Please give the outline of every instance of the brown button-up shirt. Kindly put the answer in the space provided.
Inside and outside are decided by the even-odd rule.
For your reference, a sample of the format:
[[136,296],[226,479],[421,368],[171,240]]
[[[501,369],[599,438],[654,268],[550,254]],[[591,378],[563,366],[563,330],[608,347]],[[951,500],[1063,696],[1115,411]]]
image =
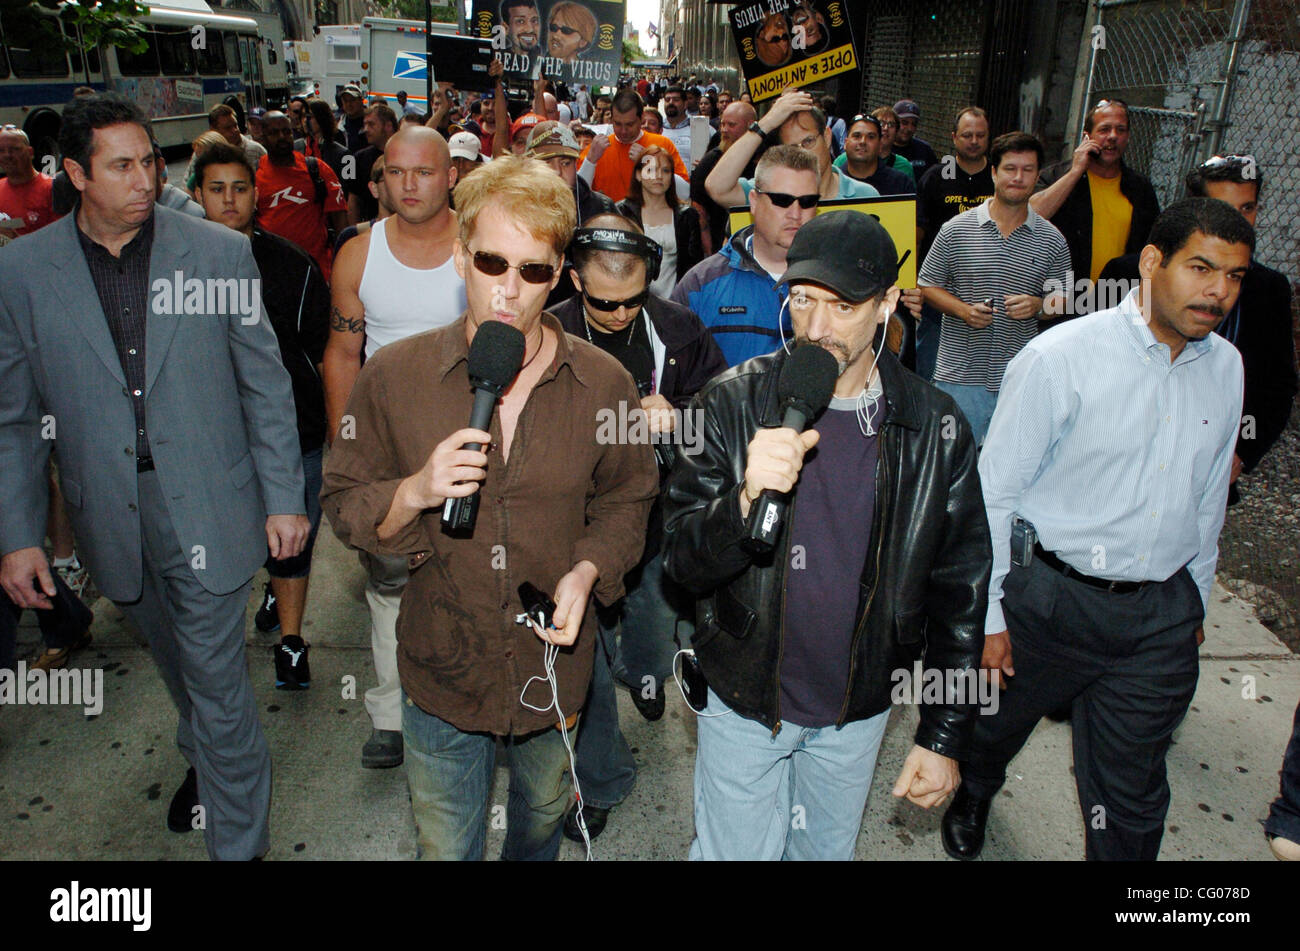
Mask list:
[[[544,644],[529,627],[514,622],[522,607],[517,588],[526,580],[552,596],[557,583],[578,561],[591,560],[600,572],[593,594],[606,605],[623,597],[623,575],[637,564],[644,545],[648,512],[657,491],[656,466],[651,446],[598,443],[599,412],[628,412],[640,406],[633,380],[614,359],[586,342],[566,335],[556,319],[545,313],[541,318],[557,337],[556,357],[533,389],[519,417],[508,462],[502,457],[499,413],[493,415],[486,477],[473,537],[455,538],[440,531],[441,509],[427,510],[386,542],[376,536],[402,480],[422,469],[436,445],[467,424],[474,399],[467,371],[466,319],[387,345],[365,363],[349,399],[343,425],[326,460],[321,503],[337,535],[346,545],[375,554],[408,556],[413,571],[402,597],[397,627],[399,676],[405,693],[417,706],[464,731],[520,735],[555,726],[559,717],[524,707],[520,697],[528,678],[543,676]],[[577,643],[561,650],[555,665],[561,708],[566,718],[581,708],[587,692],[598,633],[592,605],[588,606]],[[548,707],[551,692],[544,680],[531,683],[525,698],[533,706]]]

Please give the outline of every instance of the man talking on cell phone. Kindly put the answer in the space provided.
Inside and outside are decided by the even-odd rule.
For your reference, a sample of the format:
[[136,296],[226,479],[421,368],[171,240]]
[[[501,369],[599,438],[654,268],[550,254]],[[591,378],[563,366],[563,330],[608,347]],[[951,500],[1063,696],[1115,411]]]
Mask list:
[[[358,375],[345,410],[355,421],[354,439],[336,438],[325,471],[322,503],[336,533],[347,545],[373,554],[406,557],[412,570],[396,623],[406,765],[422,858],[481,858],[497,736],[509,747],[511,777],[504,859],[554,859],[570,794],[570,759],[561,722],[571,729],[588,690],[597,632],[590,596],[610,605],[624,595],[623,577],[638,561],[658,480],[651,446],[597,440],[600,410],[639,403],[634,381],[613,357],[564,333],[556,318],[542,312],[577,222],[572,195],[559,177],[534,160],[502,157],[466,178],[454,191],[459,223],[453,257],[466,285],[467,311],[456,323],[392,343],[374,354]],[[478,329],[492,320],[513,326],[525,337],[520,369],[502,395],[488,430],[465,428],[474,399],[467,364]],[[538,632],[515,622],[523,607],[517,589],[527,581],[554,600],[553,630]],[[480,493],[477,521],[467,538],[441,531],[443,504]],[[544,657],[548,643],[562,647],[553,665],[562,720],[554,710]]]
[[[992,559],[971,431],[952,399],[902,368],[884,342],[884,326],[900,296],[895,245],[878,221],[854,210],[821,215],[800,229],[789,249],[785,274],[796,348],[750,359],[709,382],[692,401],[690,412],[702,414],[700,452],[679,456],[664,497],[666,571],[700,598],[692,646],[709,687],[696,758],[694,859],[852,859],[891,701],[891,682],[923,657],[924,668],[974,674],[983,646],[981,623]],[[920,726],[893,793],[925,808],[941,804],[955,788],[974,722],[974,705],[950,696],[922,704]],[[838,374],[829,407],[801,434],[783,423],[783,369],[805,347],[822,347],[833,356]],[[749,546],[751,509],[766,491],[792,493],[787,525],[772,554],[756,556]]]

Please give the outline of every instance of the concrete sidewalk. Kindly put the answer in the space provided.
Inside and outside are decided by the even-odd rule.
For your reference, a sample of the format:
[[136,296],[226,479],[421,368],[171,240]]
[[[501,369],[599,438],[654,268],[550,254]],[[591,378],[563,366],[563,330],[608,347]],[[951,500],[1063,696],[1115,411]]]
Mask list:
[[[206,859],[201,836],[166,831],[165,811],[186,767],[174,744],[175,712],[147,652],[111,602],[99,600],[92,644],[73,663],[106,670],[103,715],[87,719],[80,708],[49,706],[0,707],[0,859]],[[305,632],[312,647],[313,687],[299,694],[273,690],[272,638],[252,630],[252,615],[262,595],[260,578],[249,611],[249,664],[275,768],[270,859],[412,859],[416,841],[403,769],[361,770],[358,753],[371,728],[361,698],[373,679],[362,569],[325,527],[319,537]],[[1167,760],[1173,797],[1162,859],[1272,859],[1259,826],[1278,790],[1278,773],[1300,690],[1300,660],[1255,619],[1249,606],[1218,588],[1206,627],[1197,695]],[[641,768],[636,786],[594,845],[597,859],[685,859],[692,834],[692,778],[696,733],[694,716],[672,687],[664,719],[644,722],[625,695],[620,697],[621,722]],[[1082,859],[1083,827],[1073,782],[1068,725],[1044,721],[1017,760],[990,819],[986,859]],[[860,859],[942,859],[938,812],[925,812],[890,796],[915,728],[916,710],[903,706],[893,712],[856,851]],[[20,632],[19,657],[31,657],[39,640],[29,613]],[[498,768],[490,803],[505,804],[505,772]],[[490,828],[487,855],[498,856],[505,833]],[[580,860],[583,849],[565,840],[560,857]]]

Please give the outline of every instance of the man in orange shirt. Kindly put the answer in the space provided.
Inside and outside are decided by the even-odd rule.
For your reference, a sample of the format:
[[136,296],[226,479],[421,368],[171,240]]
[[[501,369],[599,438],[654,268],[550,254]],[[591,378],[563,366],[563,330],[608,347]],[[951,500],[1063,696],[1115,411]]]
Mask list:
[[0,212],[5,217],[0,219],[0,237],[15,237],[32,233],[55,219],[52,203],[53,178],[37,171],[33,164],[33,150],[25,133],[11,125],[0,131],[0,169],[5,176],[0,182]]
[[617,202],[626,197],[637,159],[645,149],[656,145],[672,155],[677,195],[682,202],[690,201],[689,175],[675,145],[667,137],[642,130],[641,121],[644,105],[640,96],[631,87],[625,87],[616,94],[612,102],[613,135],[597,136],[580,157],[578,173],[591,187]]
[[257,166],[256,181],[258,195],[257,220],[263,229],[291,241],[312,256],[328,282],[330,277],[332,261],[328,232],[331,227],[336,233],[347,227],[347,206],[339,180],[327,163],[317,160],[316,169],[325,194],[320,195],[305,156],[294,151],[292,129],[288,116],[276,110],[264,116],[263,123],[268,153]]

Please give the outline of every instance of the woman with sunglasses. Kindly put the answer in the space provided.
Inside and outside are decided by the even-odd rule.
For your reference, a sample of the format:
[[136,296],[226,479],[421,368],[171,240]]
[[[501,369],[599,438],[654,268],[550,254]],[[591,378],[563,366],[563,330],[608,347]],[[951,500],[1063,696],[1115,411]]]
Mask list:
[[658,146],[650,146],[638,157],[628,189],[627,196],[617,207],[620,213],[637,222],[648,236],[660,244],[663,254],[659,277],[649,285],[652,293],[668,298],[681,277],[703,258],[699,218],[693,208],[678,201],[673,181],[674,169],[672,159],[666,150]]
[[597,18],[588,8],[572,0],[562,0],[550,9],[548,20],[548,51],[550,56],[569,64],[575,62],[579,54],[586,51],[592,44],[598,28]]

